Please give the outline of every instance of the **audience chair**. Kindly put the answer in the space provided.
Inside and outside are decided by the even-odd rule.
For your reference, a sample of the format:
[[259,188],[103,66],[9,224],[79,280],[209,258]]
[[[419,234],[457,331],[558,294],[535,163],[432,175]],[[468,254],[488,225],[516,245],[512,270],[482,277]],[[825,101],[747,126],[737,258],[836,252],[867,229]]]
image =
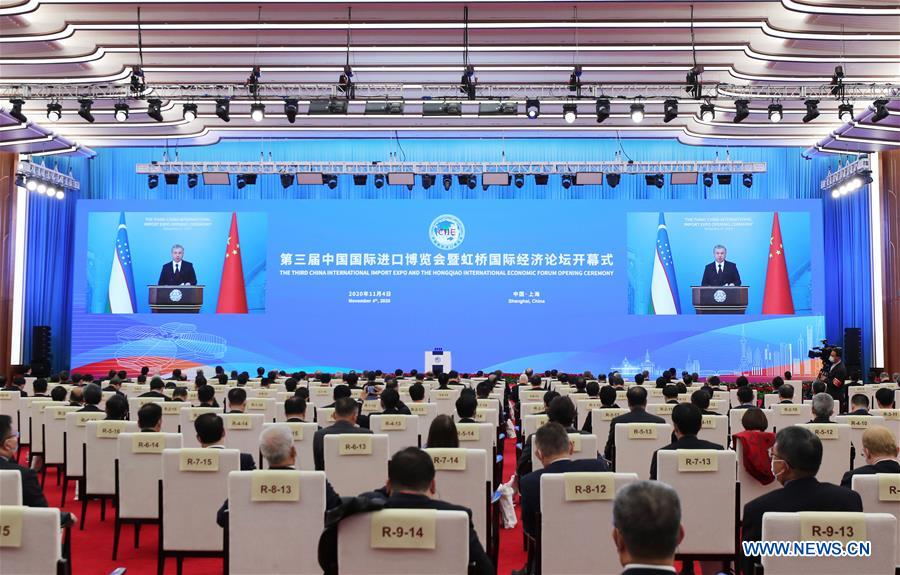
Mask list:
[[[868,513],[879,513],[892,514],[900,523],[900,499],[897,495],[900,491],[900,474],[874,474],[872,475],[854,475],[852,479],[852,489],[858,493],[862,500],[864,510]],[[900,545],[898,543],[896,557],[896,567],[900,570]]]
[[641,480],[648,479],[653,453],[671,442],[672,425],[667,424],[624,423],[615,425],[615,471],[619,473],[636,473]]
[[421,442],[419,428],[419,418],[415,415],[387,415],[378,414],[370,416],[370,428],[374,433],[381,434],[387,434],[390,438],[390,447],[392,452],[396,452],[407,447],[420,447]]
[[851,468],[851,436],[849,424],[802,424],[798,426],[807,428],[818,436],[822,440],[823,454],[821,465],[816,477],[821,481],[829,482],[838,485],[846,471]]
[[490,532],[492,490],[490,481],[485,479],[489,472],[490,466],[487,453],[481,449],[451,448],[434,448],[426,450],[435,462],[436,474],[435,479],[438,499],[469,508],[472,512],[472,520],[479,538],[485,549],[491,549]]
[[260,468],[259,443],[259,438],[264,422],[269,422],[262,413],[243,413],[239,414],[223,414],[222,417],[225,429],[224,443],[226,447],[236,449],[243,453],[251,454],[257,467]]
[[64,474],[60,506],[65,505],[69,481],[75,481],[77,492],[80,496],[84,489],[83,478],[84,446],[88,421],[105,419],[105,412],[68,412],[66,416],[66,430],[63,437],[64,447]]
[[324,436],[324,457],[325,473],[337,493],[346,496],[352,496],[377,489],[383,486],[387,478],[387,462],[392,452],[389,446],[389,436],[382,434],[334,434]]
[[437,415],[437,405],[433,403],[411,403],[406,403],[412,415],[415,415],[419,417],[419,424],[420,434],[427,436],[427,432],[430,428],[431,424]]
[[0,470],[0,505],[7,506],[19,506],[23,505],[22,484],[21,473],[17,470]]
[[37,508],[18,506],[2,506],[0,512],[4,526],[10,526],[12,532],[19,532],[19,545],[0,547],[0,571],[12,575],[71,575],[71,567],[64,557],[60,526],[60,511],[55,508]]
[[183,438],[183,447],[188,448],[201,448],[195,432],[194,422],[199,415],[206,413],[214,413],[218,415],[223,415],[222,408],[208,407],[186,407],[181,409],[179,416],[179,425]]
[[125,432],[135,432],[139,431],[136,421],[123,421],[90,420],[86,423],[85,443],[83,447],[83,460],[84,488],[79,495],[82,502],[80,522],[80,529],[84,531],[88,503],[90,499],[100,499],[101,521],[105,521],[106,500],[112,500],[115,495],[115,462],[118,455],[118,445],[116,440],[119,434]]
[[328,408],[323,407],[316,409],[316,423],[321,427],[327,427],[331,426],[334,422],[332,416],[334,411],[334,407]]
[[56,484],[60,485],[60,480],[65,471],[65,443],[64,438],[66,427],[66,413],[77,411],[79,406],[52,406],[44,409],[44,423],[41,428],[42,440],[44,447],[44,458],[41,473],[41,486],[45,484],[47,468],[54,467],[56,471]]
[[[591,434],[569,433],[569,438],[573,445],[573,453],[571,458],[575,460],[582,459],[596,459],[598,454],[598,436]],[[533,440],[531,444],[532,467],[532,471],[543,469],[542,463],[537,459],[535,442]]]
[[862,416],[843,415],[833,417],[836,423],[849,425],[850,431],[850,439],[852,448],[853,458],[851,462],[853,470],[866,465],[862,443],[862,435],[869,427],[876,426],[880,426],[885,427],[885,419],[881,416],[876,416],[872,415]]
[[727,447],[728,443],[728,428],[729,418],[725,415],[702,415],[702,426],[698,436],[699,439],[706,440]]
[[738,509],[739,517],[742,519],[745,504],[750,501],[769,492],[782,488],[776,479],[767,485],[763,485],[755,478],[747,472],[744,466],[742,457],[743,451],[741,444],[737,442],[735,449],[737,464],[737,481],[739,485],[739,500]]
[[[286,422],[284,423],[264,423],[261,432],[270,426],[279,425],[287,425],[291,428],[294,439],[294,446],[297,453],[296,464],[297,470],[310,471],[314,470],[313,439],[314,435],[318,428],[318,424],[311,422]],[[268,464],[260,454],[259,458],[262,463],[261,469],[267,468]]]
[[[139,409],[144,405],[150,403],[171,403],[165,401],[165,399],[157,397],[143,397],[138,396],[134,397],[128,397],[129,420],[137,422]],[[104,403],[106,398],[104,396]],[[114,393],[113,391],[108,393]]]

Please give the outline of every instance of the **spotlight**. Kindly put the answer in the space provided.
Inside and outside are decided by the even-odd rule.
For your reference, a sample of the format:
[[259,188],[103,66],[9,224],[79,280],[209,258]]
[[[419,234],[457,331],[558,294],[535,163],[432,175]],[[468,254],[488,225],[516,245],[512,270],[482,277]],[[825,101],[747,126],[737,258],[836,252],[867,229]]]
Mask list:
[[568,104],[563,104],[563,117],[566,123],[571,124],[575,122],[577,118],[577,105],[572,103]]
[[566,174],[562,176],[562,187],[565,189],[570,189],[573,184],[573,176],[568,174]]
[[645,184],[648,186],[654,186],[660,189],[664,186],[664,174],[646,174],[645,177]]
[[448,175],[444,175],[442,178],[442,184],[445,191],[449,191],[452,185],[452,176]]
[[729,185],[731,184],[732,176],[731,174],[718,174],[717,176],[717,180],[719,185]]
[[196,174],[188,174],[187,179],[187,184],[188,188],[192,188],[191,189],[196,187],[198,183],[198,175]]
[[742,177],[742,182],[743,186],[747,188],[751,188],[753,184],[753,174],[751,173],[744,173]]
[[530,119],[536,119],[540,114],[540,101],[533,99],[528,99],[525,106],[526,116]]
[[229,99],[225,98],[216,99],[215,104],[215,113],[222,121],[226,122],[230,122],[230,103]]
[[678,103],[676,99],[667,99],[664,103],[664,122],[667,123],[674,119],[678,116]]
[[166,185],[177,185],[179,180],[179,174],[175,173],[165,173],[164,176],[164,180]]
[[198,108],[196,104],[190,103],[183,105],[183,119],[189,122],[193,122],[197,117],[197,112]]
[[45,192],[48,197],[52,197],[56,195],[57,189],[51,185],[48,185],[48,186]]
[[630,113],[631,119],[634,123],[640,123],[643,121],[645,114],[645,109],[643,104],[638,104],[636,103],[631,105],[630,109]]
[[37,188],[38,184],[35,180],[31,179],[26,182],[25,186],[27,190],[31,191],[35,191]]
[[294,182],[294,175],[289,173],[281,173],[279,176],[282,187],[286,189],[292,186]]
[[93,100],[85,98],[87,99],[80,99],[78,100],[80,107],[78,113],[78,115],[88,122],[92,123],[96,120],[91,111]]
[[236,177],[236,185],[238,190],[240,190],[244,188],[247,184],[244,174],[238,174]]
[[482,189],[483,191],[487,191],[490,185],[482,183]]
[[[36,190],[38,193],[43,194],[46,192],[47,188],[46,184],[40,181],[37,185]],[[158,181],[158,176],[157,179]]]
[[22,107],[24,104],[24,100],[20,99],[11,99],[10,103],[12,106],[9,114],[19,122],[23,124],[27,123],[28,119],[22,112]]
[[247,174],[243,174],[246,185],[256,185],[257,181],[258,174],[252,173],[245,173]]
[[154,189],[158,186],[159,182],[159,176],[156,174],[151,174],[149,175],[148,176],[148,188],[150,189]]
[[470,174],[465,178],[467,179],[466,184],[467,186],[470,190],[475,188],[477,183],[476,181],[476,177],[474,174]]
[[832,190],[831,194],[832,198],[836,198],[840,197],[840,191],[836,188]]
[[853,120],[853,106],[848,102],[839,105],[838,109],[838,113],[839,119],[843,122],[849,122]]
[[783,116],[783,107],[781,104],[773,103],[768,106],[768,117],[771,123],[778,123],[782,120]]
[[61,200],[65,198],[65,194],[63,190],[57,190],[55,194],[56,199],[57,199]]
[[749,104],[748,100],[738,100],[734,102],[735,108],[735,114],[733,118],[733,123],[739,123],[748,117],[750,113]]
[[159,99],[148,99],[148,116],[158,122],[162,122],[163,118],[161,108],[163,102]]
[[621,174],[617,173],[610,173],[606,175],[606,180],[609,186],[613,188],[617,187],[620,182],[621,178]]
[[708,101],[700,106],[700,116],[703,122],[712,122],[715,117],[715,109],[713,104]]
[[327,175],[323,177],[324,181],[328,188],[333,190],[337,187],[338,181],[337,175]]
[[707,172],[703,174],[703,185],[708,188],[712,186],[713,182],[713,174],[708,172]]
[[114,114],[116,122],[123,122],[127,121],[129,114],[129,104],[121,102],[114,105]]
[[523,174],[515,174],[514,177],[514,183],[515,187],[520,189],[524,186],[525,180],[525,178]]
[[256,103],[251,105],[251,111],[250,115],[252,119],[256,122],[260,122],[264,120],[265,116],[265,105],[261,103]]
[[376,189],[380,189],[384,186],[385,180],[385,178],[383,174],[376,174],[374,177],[374,185]]
[[535,184],[540,186],[547,185],[549,181],[549,174],[534,174],[534,178]]
[[132,92],[136,94],[142,94],[146,90],[146,86],[143,69],[139,66],[133,66],[130,81],[130,87]]
[[366,186],[368,178],[366,174],[353,174],[353,179],[354,185],[361,186]]
[[423,189],[427,190],[431,188],[435,182],[436,176],[429,174],[421,174],[421,180]]
[[609,117],[611,112],[611,107],[610,100],[605,98],[596,100],[596,113],[597,123],[601,123]]
[[807,99],[804,103],[807,111],[802,119],[803,123],[809,123],[820,115],[818,108],[819,100]]
[[61,104],[57,103],[51,103],[47,105],[47,117],[48,121],[55,122],[61,120],[62,108]]
[[876,100],[873,103],[875,111],[873,115],[871,116],[871,120],[873,123],[878,122],[886,118],[889,114],[887,107],[888,100],[884,99]]
[[286,98],[284,101],[284,112],[286,116],[289,123],[294,123],[298,112],[298,100],[293,98]]

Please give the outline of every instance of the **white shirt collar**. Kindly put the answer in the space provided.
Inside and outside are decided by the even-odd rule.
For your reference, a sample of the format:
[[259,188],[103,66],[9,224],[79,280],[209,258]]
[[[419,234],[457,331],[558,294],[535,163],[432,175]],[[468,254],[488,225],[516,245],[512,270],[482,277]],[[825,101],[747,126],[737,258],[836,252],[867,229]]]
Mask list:
[[182,262],[175,262],[173,259],[172,263],[173,271],[175,270],[175,266],[177,265],[179,266],[183,264],[183,259]]
[[636,569],[646,569],[661,570],[670,571],[673,573],[677,573],[676,569],[672,566],[666,565],[661,565],[639,564],[632,563],[625,565],[623,570]]

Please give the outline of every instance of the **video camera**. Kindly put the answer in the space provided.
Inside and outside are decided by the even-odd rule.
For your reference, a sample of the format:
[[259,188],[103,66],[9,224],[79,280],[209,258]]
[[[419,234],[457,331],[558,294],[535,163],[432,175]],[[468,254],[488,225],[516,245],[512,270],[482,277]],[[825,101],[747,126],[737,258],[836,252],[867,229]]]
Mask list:
[[823,365],[823,369],[827,371],[831,368],[830,354],[834,350],[842,351],[841,347],[835,345],[829,344],[827,339],[821,340],[822,345],[820,346],[814,347],[808,351],[808,357],[811,359],[821,359]]

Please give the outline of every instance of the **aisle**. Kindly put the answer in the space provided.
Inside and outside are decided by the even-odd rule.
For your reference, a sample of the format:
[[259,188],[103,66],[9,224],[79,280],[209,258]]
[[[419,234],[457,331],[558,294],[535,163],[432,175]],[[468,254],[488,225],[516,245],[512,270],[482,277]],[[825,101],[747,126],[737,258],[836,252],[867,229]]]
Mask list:
[[[523,535],[520,517],[520,508],[516,500],[516,515],[519,521],[514,529],[500,529],[500,543],[497,575],[509,575],[513,569],[521,569],[525,564],[528,555],[523,548]],[[516,462],[515,440],[505,440],[504,451],[504,460],[502,481],[508,481],[514,472]]]

